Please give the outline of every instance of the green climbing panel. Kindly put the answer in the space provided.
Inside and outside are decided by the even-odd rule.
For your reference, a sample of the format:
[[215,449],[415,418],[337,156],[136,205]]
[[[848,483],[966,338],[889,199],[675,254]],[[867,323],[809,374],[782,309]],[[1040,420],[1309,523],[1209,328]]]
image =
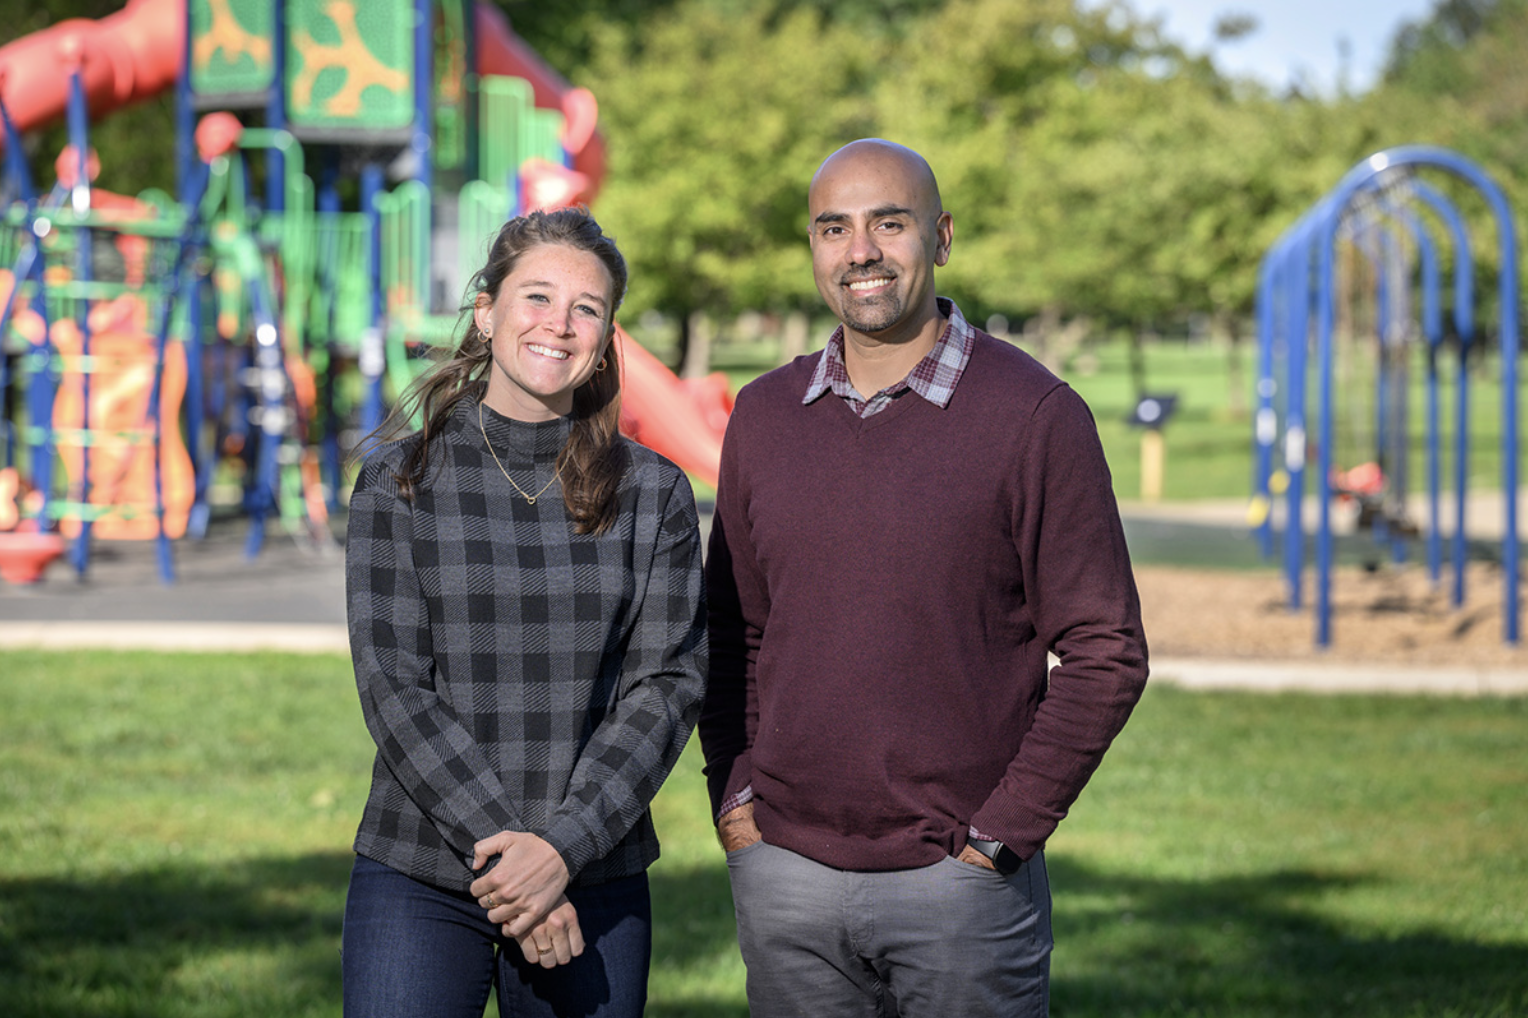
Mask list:
[[325,131],[363,139],[366,135],[393,135],[410,127],[414,115],[413,4],[404,3],[360,3],[353,0],[288,0],[287,104],[289,124],[298,136]]
[[260,101],[272,86],[275,79],[273,7],[267,0],[190,0],[191,40],[191,90],[201,105],[228,105],[232,97],[246,97],[249,102]]

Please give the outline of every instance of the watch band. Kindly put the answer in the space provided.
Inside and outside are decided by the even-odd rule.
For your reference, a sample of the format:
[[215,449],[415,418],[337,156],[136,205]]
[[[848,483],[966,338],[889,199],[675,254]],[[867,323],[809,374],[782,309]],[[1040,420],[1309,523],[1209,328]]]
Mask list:
[[1000,841],[976,838],[968,838],[967,845],[989,858],[997,872],[1005,876],[1015,873],[1022,865],[1022,860],[1010,849]]

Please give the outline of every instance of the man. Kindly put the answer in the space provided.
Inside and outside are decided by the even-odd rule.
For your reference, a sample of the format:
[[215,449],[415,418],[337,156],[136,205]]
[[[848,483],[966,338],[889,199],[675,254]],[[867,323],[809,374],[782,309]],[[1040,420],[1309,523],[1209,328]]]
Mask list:
[[949,259],[954,229],[929,165],[916,152],[884,141],[862,139],[829,156],[814,176],[808,198],[816,286],[841,323],[825,350],[771,372],[741,390],[726,437],[708,560],[712,665],[700,730],[714,812],[728,861],[754,1017],[1044,1015],[1048,1006],[1050,899],[1042,849],[1139,699],[1148,672],[1139,605],[1108,473],[1090,414],[1080,398],[1031,357],[970,327],[952,302],[935,296],[934,270]]

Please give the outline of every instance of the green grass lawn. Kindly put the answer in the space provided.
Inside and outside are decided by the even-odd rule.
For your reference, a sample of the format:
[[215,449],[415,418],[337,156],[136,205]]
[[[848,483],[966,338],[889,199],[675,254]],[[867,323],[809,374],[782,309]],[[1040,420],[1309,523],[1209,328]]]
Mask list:
[[[1161,1015],[1505,1018],[1528,1013],[1528,701],[1189,694],[1155,687],[1049,849],[1057,935],[1052,1012],[1065,1018]],[[370,751],[345,660],[337,656],[4,652],[0,685],[0,1012],[8,1016],[291,1016],[339,1014],[338,944],[351,836],[365,791]],[[666,854],[652,872],[656,920],[651,1016],[740,1017],[746,1014],[724,867],[707,821],[698,754],[689,751],[655,807]]]

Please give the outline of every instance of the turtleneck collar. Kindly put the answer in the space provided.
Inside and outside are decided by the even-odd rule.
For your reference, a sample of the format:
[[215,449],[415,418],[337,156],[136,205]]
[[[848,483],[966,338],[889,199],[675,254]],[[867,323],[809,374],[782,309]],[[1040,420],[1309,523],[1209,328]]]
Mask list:
[[[484,433],[498,456],[507,462],[510,456],[519,461],[536,460],[554,460],[561,452],[571,432],[572,417],[559,417],[545,422],[526,422],[507,417],[476,400],[463,400],[457,415],[459,422],[478,442],[482,442]],[[478,423],[481,409],[481,429]]]

